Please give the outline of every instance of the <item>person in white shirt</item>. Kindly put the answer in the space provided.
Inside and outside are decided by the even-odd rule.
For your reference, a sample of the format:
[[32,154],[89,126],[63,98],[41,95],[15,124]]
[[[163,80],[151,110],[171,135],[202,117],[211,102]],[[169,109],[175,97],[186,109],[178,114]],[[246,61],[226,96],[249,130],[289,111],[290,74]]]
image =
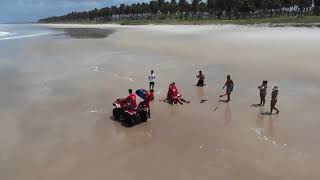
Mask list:
[[149,83],[149,87],[150,91],[152,89],[154,89],[155,81],[155,75],[153,70],[151,70],[151,72],[148,77]]

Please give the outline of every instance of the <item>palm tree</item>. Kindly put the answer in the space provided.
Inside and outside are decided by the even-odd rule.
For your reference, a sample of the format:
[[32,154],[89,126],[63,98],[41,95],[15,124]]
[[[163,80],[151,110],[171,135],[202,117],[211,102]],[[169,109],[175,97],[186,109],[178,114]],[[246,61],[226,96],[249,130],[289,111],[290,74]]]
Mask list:
[[193,15],[192,13],[193,18],[194,18],[196,14],[197,14],[199,10],[199,6],[200,0],[192,0],[192,9]]
[[169,9],[171,17],[176,17],[174,15],[177,13],[178,9],[178,5],[176,0],[171,0],[170,5],[170,9],[169,7],[170,11]]
[[320,0],[314,0],[314,15],[320,16]]
[[152,14],[154,15],[158,15],[157,14],[159,10],[158,2],[156,1],[150,1],[149,6],[150,9]]
[[206,11],[207,13],[207,4],[201,1],[199,5],[200,19],[203,19],[203,16]]
[[212,18],[213,13],[214,15],[215,1],[213,0],[207,0],[207,8],[210,15],[210,18]]
[[209,13],[211,19],[215,15],[220,19],[225,12],[228,19],[241,17],[238,12],[240,12],[243,17],[247,18],[249,13],[251,19],[253,13],[261,15],[269,14],[272,18],[274,12],[276,12],[278,16],[284,15],[286,10],[289,17],[291,11],[292,13],[302,15],[309,15],[311,10],[313,10],[313,14],[320,16],[320,0],[207,0],[206,3],[199,0],[179,0],[178,4],[176,0],[170,0],[170,2],[163,0],[153,0],[148,3],[138,3],[129,5],[121,4],[118,6],[113,6],[100,9],[94,9],[90,11],[78,12],[72,12],[62,16],[49,17],[44,19],[39,20],[39,22],[101,22],[124,19],[143,19],[150,16],[154,18],[160,13],[163,16],[160,18],[167,18],[170,13],[171,18],[175,18],[178,11],[180,15],[180,19],[187,19],[190,13],[192,14],[192,18],[203,18],[204,13]]

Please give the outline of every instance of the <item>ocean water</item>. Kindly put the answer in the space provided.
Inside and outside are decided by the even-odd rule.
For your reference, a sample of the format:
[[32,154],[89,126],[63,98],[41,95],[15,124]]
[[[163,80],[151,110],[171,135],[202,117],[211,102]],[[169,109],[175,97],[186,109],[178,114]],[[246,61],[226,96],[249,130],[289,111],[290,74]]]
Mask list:
[[40,36],[44,36],[48,35],[53,34],[53,31],[52,30],[40,27],[40,26],[28,24],[0,24],[0,41],[16,39],[22,39],[35,37]]

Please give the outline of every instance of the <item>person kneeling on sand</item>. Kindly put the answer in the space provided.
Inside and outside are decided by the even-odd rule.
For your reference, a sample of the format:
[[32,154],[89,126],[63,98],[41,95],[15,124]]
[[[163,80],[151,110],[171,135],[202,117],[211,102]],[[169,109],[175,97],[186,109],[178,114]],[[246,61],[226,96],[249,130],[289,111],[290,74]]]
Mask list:
[[227,95],[228,96],[227,101],[228,102],[230,101],[230,97],[232,90],[233,92],[234,83],[231,79],[230,75],[227,75],[227,80],[224,86],[223,85],[223,90],[226,86],[226,94],[220,95],[220,97],[223,97]]
[[200,70],[198,75],[196,76],[199,80],[198,81],[197,86],[200,86],[201,87],[205,85],[204,82],[205,77],[201,70]]
[[174,82],[169,85],[169,88],[167,96],[167,101],[171,103],[171,104],[175,104],[178,103],[182,105],[183,105],[183,101],[184,102],[189,104],[191,102],[183,98],[182,97],[177,88],[175,84],[175,82]]
[[278,103],[277,102],[278,91],[279,93],[278,88],[279,87],[275,86],[274,87],[272,91],[271,98],[271,106],[270,115],[272,115],[273,110],[276,110],[277,111],[276,114],[279,114],[280,111],[274,106]]

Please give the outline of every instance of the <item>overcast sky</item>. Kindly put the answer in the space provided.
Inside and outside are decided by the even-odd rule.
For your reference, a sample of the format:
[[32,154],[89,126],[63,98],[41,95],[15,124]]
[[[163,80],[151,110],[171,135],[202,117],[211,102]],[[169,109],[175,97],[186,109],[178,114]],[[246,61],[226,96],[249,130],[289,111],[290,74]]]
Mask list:
[[73,11],[77,11],[90,10],[96,8],[100,8],[112,5],[124,3],[143,2],[141,1],[148,2],[148,0],[0,0],[0,22],[26,22],[35,21],[41,18],[57,15],[61,15]]

